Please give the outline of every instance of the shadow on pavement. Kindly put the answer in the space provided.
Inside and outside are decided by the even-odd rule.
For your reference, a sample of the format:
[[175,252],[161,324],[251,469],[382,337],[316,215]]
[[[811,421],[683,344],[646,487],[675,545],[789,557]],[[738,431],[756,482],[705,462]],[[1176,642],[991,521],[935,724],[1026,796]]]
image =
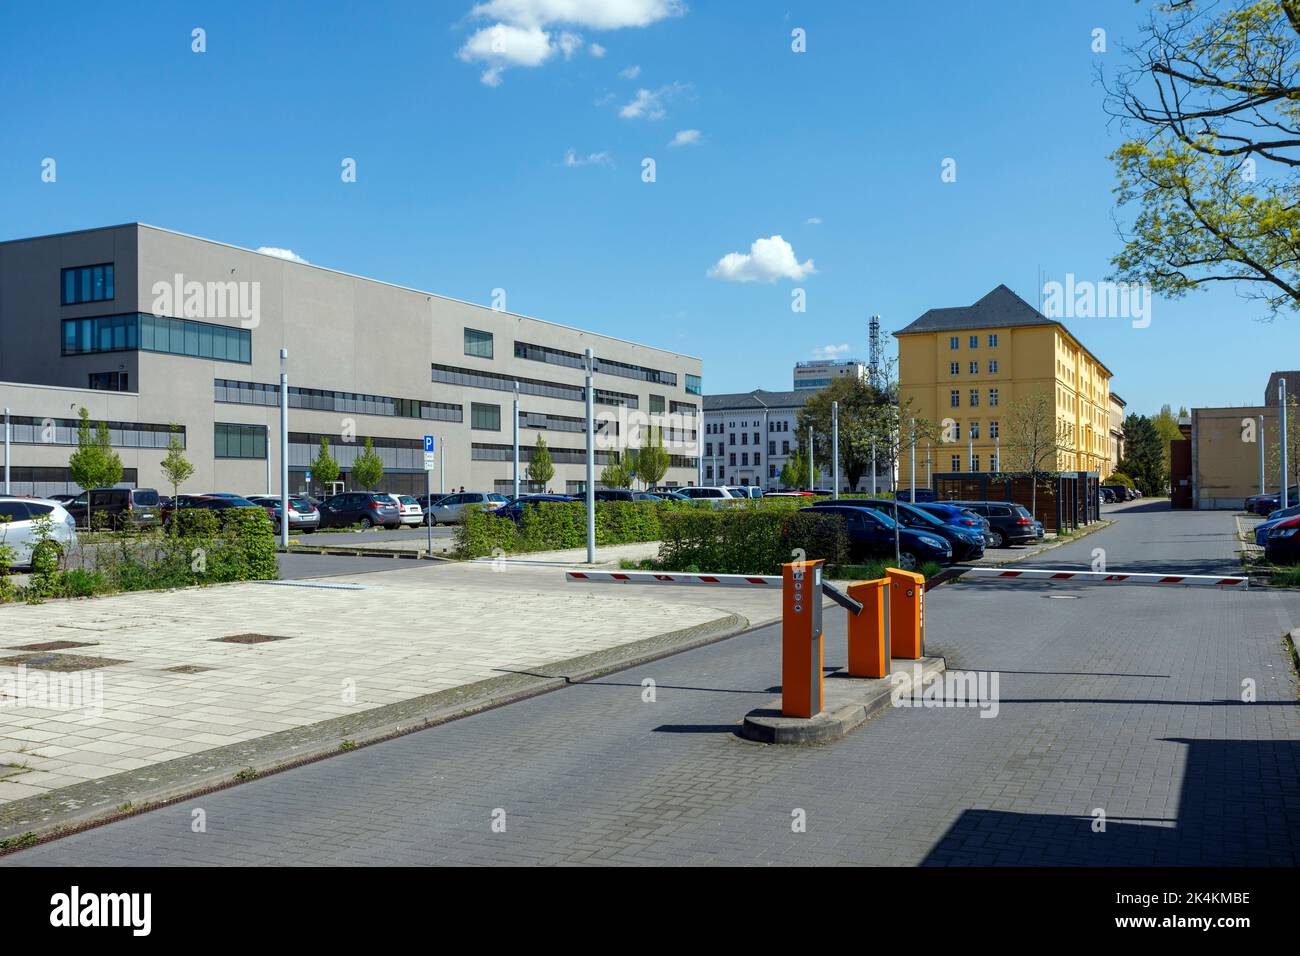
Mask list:
[[922,866],[1012,865],[1033,866],[1293,866],[1300,862],[1300,741],[1222,741],[1164,738],[1189,748],[1183,780],[1173,825],[1143,825],[1152,818],[1112,816],[1105,821],[1105,832],[1094,832],[1096,810],[1106,811],[1106,806],[1081,806],[1074,815],[1013,813],[993,810],[966,810],[923,859]]

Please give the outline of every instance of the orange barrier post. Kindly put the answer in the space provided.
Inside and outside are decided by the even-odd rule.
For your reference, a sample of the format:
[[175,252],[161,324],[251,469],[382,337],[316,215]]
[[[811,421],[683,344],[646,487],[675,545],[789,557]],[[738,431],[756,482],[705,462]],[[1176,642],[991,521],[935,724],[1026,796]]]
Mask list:
[[924,575],[891,568],[886,571],[889,584],[889,626],[893,656],[903,659],[918,659],[925,656],[924,620]]
[[886,595],[889,582],[886,578],[851,584],[847,590],[848,596],[864,605],[860,614],[848,614],[848,675],[856,677],[884,678],[889,675],[891,658],[890,635],[886,620]]
[[782,687],[782,712],[784,716],[810,718],[823,710],[823,638],[821,614],[822,597],[821,592],[822,560],[783,564]]

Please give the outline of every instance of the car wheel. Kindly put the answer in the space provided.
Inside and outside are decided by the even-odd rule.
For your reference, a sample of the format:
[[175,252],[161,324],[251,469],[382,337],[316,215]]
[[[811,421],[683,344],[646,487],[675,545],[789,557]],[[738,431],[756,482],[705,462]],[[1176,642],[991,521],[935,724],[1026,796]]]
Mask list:
[[902,570],[914,571],[921,564],[916,555],[908,551],[901,551],[899,561]]
[[368,530],[373,527],[373,521],[367,516],[363,516],[360,521],[361,527]]
[[1002,533],[996,529],[991,532],[992,541],[991,546],[995,548],[1001,548],[1005,546],[1005,539]]

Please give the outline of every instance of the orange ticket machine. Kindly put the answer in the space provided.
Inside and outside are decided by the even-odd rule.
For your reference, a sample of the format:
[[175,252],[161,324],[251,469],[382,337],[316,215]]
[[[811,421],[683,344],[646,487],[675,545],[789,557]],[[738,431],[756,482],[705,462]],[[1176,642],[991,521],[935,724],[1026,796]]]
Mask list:
[[848,675],[855,677],[883,678],[889,676],[891,656],[890,635],[886,617],[887,609],[888,577],[849,585],[847,590],[848,596],[862,605],[861,613],[848,613]]
[[924,576],[913,572],[890,568],[887,572],[889,595],[889,628],[893,656],[902,659],[919,659],[925,656],[924,621]]
[[782,688],[782,712],[784,716],[810,718],[823,710],[823,670],[822,585],[823,561],[817,560],[783,564]]

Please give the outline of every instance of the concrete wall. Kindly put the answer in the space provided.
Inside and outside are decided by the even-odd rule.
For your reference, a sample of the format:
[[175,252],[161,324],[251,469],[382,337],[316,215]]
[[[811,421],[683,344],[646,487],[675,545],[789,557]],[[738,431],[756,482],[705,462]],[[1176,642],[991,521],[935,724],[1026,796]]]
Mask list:
[[[1192,451],[1193,507],[1200,509],[1241,509],[1246,498],[1259,493],[1259,440],[1250,440],[1257,428],[1254,424],[1260,415],[1264,416],[1264,436],[1267,488],[1275,492],[1280,485],[1276,465],[1269,464],[1271,454],[1275,459],[1278,436],[1277,407],[1242,406],[1223,408],[1192,408]],[[1297,427],[1293,421],[1289,427]]]

